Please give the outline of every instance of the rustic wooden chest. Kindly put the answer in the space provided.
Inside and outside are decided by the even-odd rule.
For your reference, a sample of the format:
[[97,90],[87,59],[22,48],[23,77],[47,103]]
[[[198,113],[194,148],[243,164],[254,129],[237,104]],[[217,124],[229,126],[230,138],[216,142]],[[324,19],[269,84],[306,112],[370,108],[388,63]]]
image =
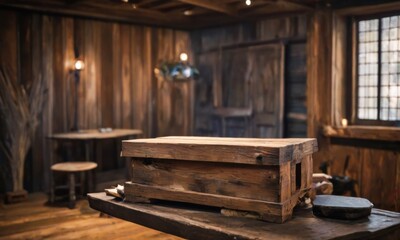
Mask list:
[[312,181],[312,153],[317,151],[317,139],[271,139],[237,138],[191,137],[160,137],[162,138],[127,140],[122,142],[122,157],[132,157],[132,181],[125,183],[125,191],[126,201],[137,202],[147,202],[154,199],[177,201],[219,207],[223,209],[245,211],[259,214],[260,218],[266,221],[282,223],[291,217],[293,209],[298,200],[302,196],[310,189]]

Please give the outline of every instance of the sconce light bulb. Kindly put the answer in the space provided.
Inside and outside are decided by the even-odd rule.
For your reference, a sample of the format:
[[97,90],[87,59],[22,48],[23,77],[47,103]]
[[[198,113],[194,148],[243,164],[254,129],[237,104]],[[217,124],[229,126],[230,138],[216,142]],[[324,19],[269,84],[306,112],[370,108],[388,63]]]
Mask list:
[[343,118],[341,122],[343,127],[347,127],[348,125],[348,120],[345,118]]
[[76,60],[74,66],[75,70],[82,70],[84,67],[84,62],[81,60]]
[[183,52],[183,53],[180,54],[180,60],[184,62],[186,62],[188,59],[188,55],[187,54]]
[[248,7],[249,6],[252,4],[251,0],[246,0],[245,3]]

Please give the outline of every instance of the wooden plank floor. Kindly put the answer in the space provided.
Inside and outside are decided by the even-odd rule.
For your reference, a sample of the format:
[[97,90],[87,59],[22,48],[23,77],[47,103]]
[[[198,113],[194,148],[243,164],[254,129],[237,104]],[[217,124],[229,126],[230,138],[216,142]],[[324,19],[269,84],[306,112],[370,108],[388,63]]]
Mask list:
[[138,225],[115,218],[104,216],[100,217],[98,212],[90,208],[86,200],[82,200],[78,201],[75,209],[68,209],[65,204],[59,204],[51,206],[46,204],[47,197],[44,193],[29,194],[29,200],[22,203],[8,205],[0,204],[0,239],[131,239],[178,240],[180,238],[160,232]]

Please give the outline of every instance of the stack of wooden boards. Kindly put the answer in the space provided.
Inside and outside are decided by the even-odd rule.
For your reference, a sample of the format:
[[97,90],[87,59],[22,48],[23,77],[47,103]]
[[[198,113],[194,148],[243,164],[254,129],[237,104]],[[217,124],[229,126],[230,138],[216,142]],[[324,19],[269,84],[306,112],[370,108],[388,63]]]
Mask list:
[[148,202],[153,199],[157,199],[184,202],[257,213],[262,220],[281,223],[290,218],[299,198],[303,196],[311,187],[312,181],[312,153],[317,151],[317,139],[270,139],[236,138],[194,137],[160,137],[162,138],[129,140],[123,141],[122,146],[122,156],[132,158],[132,181],[125,183],[125,193],[126,201],[135,202]]

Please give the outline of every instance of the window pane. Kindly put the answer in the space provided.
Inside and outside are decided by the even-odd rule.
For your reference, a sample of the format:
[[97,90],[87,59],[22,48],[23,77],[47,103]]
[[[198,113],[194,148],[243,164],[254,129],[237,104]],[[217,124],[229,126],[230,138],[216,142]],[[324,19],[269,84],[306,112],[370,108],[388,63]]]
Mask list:
[[379,41],[378,43],[379,27],[379,19],[373,19],[371,20],[366,20],[358,22],[358,41],[359,39],[358,48],[358,82],[358,118],[363,119],[377,119],[378,93],[378,55]]
[[398,112],[400,111],[399,98],[400,100],[400,82],[399,78],[400,74],[400,47],[400,38],[399,17],[397,16],[388,17],[382,18],[381,22],[382,28],[381,36],[382,40],[382,46],[381,57],[382,61],[381,66],[381,84],[380,95],[381,93],[380,102],[381,102],[380,119],[391,121],[400,120]]
[[358,37],[357,50],[358,54],[357,59],[358,62],[357,67],[357,115],[359,119],[392,121],[396,121],[400,120],[400,16],[391,16],[387,17],[365,20],[358,21]]

